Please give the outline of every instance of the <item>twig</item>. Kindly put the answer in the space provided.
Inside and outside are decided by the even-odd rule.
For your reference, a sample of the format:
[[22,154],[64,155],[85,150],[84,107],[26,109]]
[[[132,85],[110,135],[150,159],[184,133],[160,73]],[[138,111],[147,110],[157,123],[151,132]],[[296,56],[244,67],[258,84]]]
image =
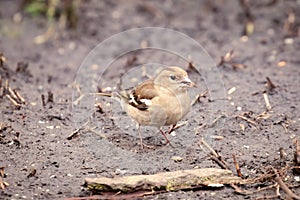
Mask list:
[[246,190],[241,189],[241,188],[234,184],[229,185],[234,189],[236,193],[244,195],[249,195],[254,193],[254,192]]
[[18,108],[22,107],[21,106],[21,105],[16,102],[9,94],[6,94],[6,97]]
[[37,170],[35,168],[31,170],[31,171],[27,176],[27,178],[34,177],[36,174]]
[[214,121],[207,127],[211,128],[214,127],[219,120],[226,117],[226,115],[224,114],[219,115],[215,120],[214,118]]
[[190,70],[195,72],[200,75],[202,75],[200,73],[192,61],[189,61],[187,69],[188,72]]
[[263,94],[263,95],[266,105],[267,110],[270,111],[272,108],[270,104],[268,95],[265,91]]
[[47,103],[53,103],[54,101],[53,93],[50,91],[48,91],[48,94]]
[[46,105],[45,98],[44,94],[41,94],[42,104],[43,107],[47,106]]
[[82,128],[79,128],[77,129],[70,134],[67,138],[69,140],[73,139],[78,133]]
[[270,79],[269,77],[266,77],[267,81],[267,88],[271,91],[276,88],[276,87]]
[[274,179],[279,185],[282,190],[291,198],[288,199],[295,199],[300,200],[300,197],[291,191],[288,187],[282,180],[279,176],[278,172],[277,171],[276,176]]
[[259,192],[273,188],[276,188],[278,185],[278,183],[275,183],[275,184],[260,188],[258,188],[256,192]]
[[193,106],[196,102],[200,102],[200,99],[204,97],[206,97],[207,93],[208,95],[208,90],[205,90],[205,91],[197,95],[193,101],[192,101],[191,105]]
[[17,98],[21,103],[25,104],[26,102],[24,98],[14,89],[13,91],[15,94]]
[[236,118],[240,118],[251,124],[256,125],[256,122],[253,121],[244,116],[240,115],[236,116]]
[[277,182],[276,191],[277,198],[278,197],[282,196],[280,194],[280,186]]
[[211,154],[217,157],[219,156],[215,150],[209,145],[208,146],[208,142],[207,144],[206,142],[202,136],[200,144],[202,144],[209,150]]
[[221,168],[225,169],[229,169],[228,165],[216,151],[205,141],[203,137],[202,136],[200,143],[201,144],[202,144],[209,150],[212,155],[210,158],[216,162],[217,162],[217,163]]
[[243,177],[243,176],[240,169],[239,165],[237,161],[236,156],[235,154],[232,154],[234,162],[234,163],[236,170],[237,173],[239,177]]
[[222,162],[224,162],[221,158],[220,156],[216,157],[213,155],[214,156],[210,156],[209,158],[214,161],[223,169],[229,169],[227,165],[224,163]]
[[67,138],[69,140],[73,139],[79,132],[81,130],[90,122],[89,121],[85,122],[80,128],[78,128],[70,134]]
[[8,87],[8,91],[9,91],[11,97],[15,100],[19,99],[18,98],[14,92],[10,87]]

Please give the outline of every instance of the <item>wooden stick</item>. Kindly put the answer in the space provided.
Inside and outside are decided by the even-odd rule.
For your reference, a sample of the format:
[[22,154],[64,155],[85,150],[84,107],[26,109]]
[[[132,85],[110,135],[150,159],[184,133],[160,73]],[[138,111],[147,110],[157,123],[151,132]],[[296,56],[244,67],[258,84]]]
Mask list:
[[236,170],[237,173],[239,177],[243,177],[243,176],[240,169],[239,165],[237,161],[236,156],[235,154],[232,154],[234,162],[234,163]]
[[236,116],[236,118],[240,118],[251,124],[256,125],[256,122],[253,121],[244,116],[240,115]]
[[14,89],[13,91],[15,94],[18,100],[24,104],[26,103],[25,99]]
[[21,106],[21,105],[16,102],[10,95],[6,94],[6,97],[18,108],[22,107]]
[[270,104],[268,95],[265,91],[263,94],[263,95],[266,105],[267,110],[269,111],[273,108],[272,107]]
[[13,90],[9,87],[8,86],[8,90],[9,92],[11,97],[15,100],[19,99],[18,98],[15,94]]
[[86,178],[85,181],[86,184],[89,189],[99,191],[106,191],[115,192],[120,191],[128,193],[136,191],[174,191],[182,189],[200,188],[204,186],[213,187],[217,184],[227,184],[238,183],[242,180],[238,177],[233,175],[231,171],[222,169],[212,168],[203,168],[197,169],[184,170],[169,172],[163,172],[155,174],[149,175],[138,175],[128,176],[109,178],[104,177],[96,178]]
[[199,144],[203,144],[208,150],[209,148],[209,150],[214,156],[219,157],[219,156],[215,150],[211,147],[210,146],[209,144],[208,146],[208,142],[207,144],[203,137],[201,139],[201,143]]
[[281,189],[291,198],[288,199],[295,199],[300,200],[300,197],[291,191],[288,187],[282,180],[279,176],[277,172],[276,175],[276,176],[274,180],[278,183]]
[[79,128],[78,128],[70,134],[67,138],[69,140],[73,139],[78,133],[78,132],[84,128],[89,122],[88,120],[87,122],[86,122]]
[[202,138],[200,144],[203,144],[208,150],[209,148],[210,153],[214,156],[209,157],[213,160],[222,168],[225,169],[229,169],[228,165],[215,150],[207,143],[206,142],[204,139],[205,138]]
[[193,101],[191,103],[192,107],[195,103],[200,102],[200,99],[204,97],[206,97],[207,93],[208,95],[208,90],[205,90],[205,91],[197,95]]

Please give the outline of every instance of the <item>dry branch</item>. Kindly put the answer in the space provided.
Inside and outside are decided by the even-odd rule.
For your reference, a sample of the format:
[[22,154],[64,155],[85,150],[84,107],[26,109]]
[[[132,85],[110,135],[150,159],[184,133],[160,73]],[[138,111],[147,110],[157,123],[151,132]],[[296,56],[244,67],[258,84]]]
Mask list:
[[300,196],[299,196],[294,193],[289,188],[283,181],[278,174],[277,172],[275,179],[274,179],[278,184],[283,191],[287,194],[289,198],[287,199],[295,199],[300,200]]
[[214,168],[202,168],[204,169],[199,169],[183,170],[171,172],[164,172],[151,175],[138,175],[109,178],[104,177],[98,178],[86,178],[85,181],[86,184],[89,189],[94,190],[106,192],[121,191],[126,193],[130,193],[136,191],[150,191],[154,190],[163,191],[173,191],[181,189],[188,189],[199,188],[204,186],[208,187],[221,186],[224,184],[229,184],[238,183],[242,180],[233,174],[230,170],[226,170]]

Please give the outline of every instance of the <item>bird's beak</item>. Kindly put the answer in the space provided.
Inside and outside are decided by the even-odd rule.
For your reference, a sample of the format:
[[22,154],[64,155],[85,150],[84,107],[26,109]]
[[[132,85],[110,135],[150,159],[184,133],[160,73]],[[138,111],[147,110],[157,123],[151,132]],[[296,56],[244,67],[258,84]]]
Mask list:
[[196,87],[196,84],[193,82],[187,77],[185,78],[180,82],[186,86],[191,87]]

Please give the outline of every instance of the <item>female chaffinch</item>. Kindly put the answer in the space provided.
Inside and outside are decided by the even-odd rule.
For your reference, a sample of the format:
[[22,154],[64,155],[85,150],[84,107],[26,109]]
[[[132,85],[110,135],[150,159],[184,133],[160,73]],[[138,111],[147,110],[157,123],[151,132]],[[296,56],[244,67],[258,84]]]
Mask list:
[[171,66],[173,67],[167,67],[161,70],[158,75],[151,79],[149,79],[138,85],[132,89],[119,92],[115,92],[111,94],[105,93],[97,93],[103,96],[107,96],[115,98],[120,102],[122,107],[133,120],[137,122],[137,127],[142,147],[146,146],[143,142],[140,130],[140,125],[147,126],[153,126],[157,127],[166,140],[166,144],[170,142],[166,135],[161,129],[162,126],[167,126],[172,125],[172,128],[167,132],[170,133],[174,130],[176,123],[184,117],[190,110],[191,104],[190,97],[188,93],[188,87],[195,87],[195,84],[190,80],[186,71],[179,67]]

